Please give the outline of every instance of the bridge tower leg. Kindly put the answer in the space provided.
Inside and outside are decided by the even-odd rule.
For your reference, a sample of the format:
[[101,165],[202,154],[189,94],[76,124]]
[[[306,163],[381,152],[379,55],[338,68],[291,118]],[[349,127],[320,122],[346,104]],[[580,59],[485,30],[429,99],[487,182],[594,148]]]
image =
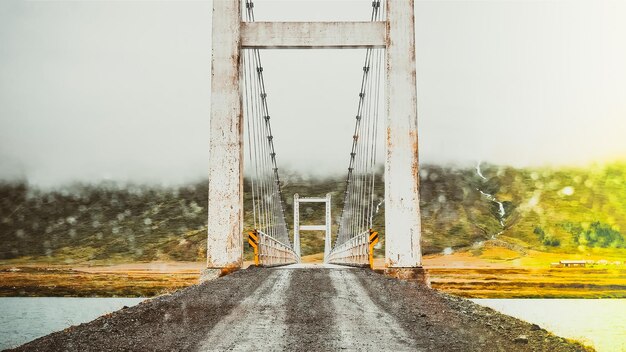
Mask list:
[[332,224],[332,218],[331,214],[332,206],[331,204],[332,200],[332,193],[327,193],[326,198],[325,209],[326,207],[325,225],[326,229],[325,230],[325,236],[324,259],[326,263],[329,258],[330,253],[332,246],[331,240]]
[[295,193],[293,202],[294,212],[293,218],[294,224],[294,232],[293,247],[296,254],[299,258],[301,256],[300,241],[300,227],[299,222],[300,224],[299,215],[299,194]]
[[385,173],[385,263],[387,268],[410,268],[421,267],[421,228],[419,204],[418,142],[417,127],[417,101],[414,16],[414,0],[401,1],[387,0],[387,14],[386,87],[386,148]]
[[218,275],[241,267],[243,255],[243,136],[242,131],[243,125],[242,104],[240,88],[240,24],[241,20],[240,1],[213,1],[212,34],[212,69],[210,127],[209,158],[208,223],[207,258],[208,275]]

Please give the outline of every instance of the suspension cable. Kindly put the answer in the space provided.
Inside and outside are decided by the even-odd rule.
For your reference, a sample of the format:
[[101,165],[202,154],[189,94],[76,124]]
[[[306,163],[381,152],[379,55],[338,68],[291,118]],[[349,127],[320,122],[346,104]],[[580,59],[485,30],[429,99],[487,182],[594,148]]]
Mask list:
[[[271,126],[264,78],[259,49],[244,49],[243,54],[245,109],[246,124],[248,131],[248,138],[250,162],[253,166],[253,173],[251,177],[253,222],[256,230],[262,231],[266,234],[285,244],[290,246],[289,235],[284,214],[284,204],[276,159],[276,154]],[[254,22],[254,3],[250,0],[245,0],[245,17],[248,22]]]
[[[372,228],[375,213],[374,202],[374,190],[376,174],[376,164],[377,142],[381,87],[381,75],[383,67],[382,60],[382,49],[366,49],[358,104],[347,176],[346,181],[346,190],[344,194],[344,205],[339,223],[338,235],[335,241],[335,246],[342,244],[357,235]],[[373,1],[370,21],[377,21],[384,12],[380,1]]]

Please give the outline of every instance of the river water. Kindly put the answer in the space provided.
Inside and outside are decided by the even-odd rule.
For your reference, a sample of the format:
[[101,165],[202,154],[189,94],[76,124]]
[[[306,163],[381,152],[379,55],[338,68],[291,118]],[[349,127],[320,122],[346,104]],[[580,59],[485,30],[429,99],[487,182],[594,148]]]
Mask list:
[[143,298],[76,298],[54,297],[7,297],[0,299],[0,350],[17,346],[55,331],[61,330],[73,325],[76,325],[90,321],[100,316],[120,309],[125,306],[129,307],[137,304],[144,300]]
[[[600,352],[626,351],[626,299],[472,299],[476,303],[490,307],[501,312],[536,324],[560,336],[576,339],[593,346]],[[0,298],[0,350],[19,345],[58,330],[90,321],[101,315],[120,309],[124,306],[132,306],[141,302],[143,298],[31,298],[11,297],[9,298]]]
[[473,302],[490,307],[498,311],[535,324],[562,337],[571,338],[592,346],[600,352],[626,351],[626,299],[472,299]]

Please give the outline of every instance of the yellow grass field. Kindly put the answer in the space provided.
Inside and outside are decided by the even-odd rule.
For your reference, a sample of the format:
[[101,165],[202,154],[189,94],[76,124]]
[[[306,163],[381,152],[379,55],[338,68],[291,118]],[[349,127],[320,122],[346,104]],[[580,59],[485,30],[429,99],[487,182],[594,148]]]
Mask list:
[[168,293],[198,282],[199,269],[186,267],[161,265],[161,269],[147,269],[151,264],[144,265],[144,269],[135,264],[126,268],[124,266],[71,268],[67,267],[24,267],[0,268],[0,296],[45,296],[116,297],[150,297]]
[[[428,255],[423,258],[423,264],[427,271],[433,288],[464,297],[483,298],[626,298],[626,265],[597,264],[583,268],[551,268],[550,263],[565,259],[606,260],[610,263],[621,260],[624,264],[622,252],[590,253],[576,255],[540,252],[530,250],[523,253],[502,247],[487,245],[480,252],[462,251],[447,255]],[[0,265],[0,296],[100,296],[149,297],[168,293],[196,283],[205,264],[201,262],[161,262],[82,266],[27,264],[20,262]],[[323,259],[323,253],[302,257],[304,263],[320,263]],[[384,258],[375,258],[375,269],[384,269]],[[253,264],[249,261],[245,261],[244,268]]]
[[[423,265],[427,269],[432,287],[453,294],[470,298],[626,298],[626,251],[607,250],[576,254],[566,253],[552,253],[529,250],[522,252],[487,243],[479,252],[467,250],[447,255],[428,255],[423,258]],[[587,260],[596,263],[583,268],[554,268],[550,265],[561,260]],[[384,260],[378,257],[375,261],[375,268],[384,268]],[[600,261],[606,261],[608,264],[596,264]],[[621,264],[610,264],[618,261]]]

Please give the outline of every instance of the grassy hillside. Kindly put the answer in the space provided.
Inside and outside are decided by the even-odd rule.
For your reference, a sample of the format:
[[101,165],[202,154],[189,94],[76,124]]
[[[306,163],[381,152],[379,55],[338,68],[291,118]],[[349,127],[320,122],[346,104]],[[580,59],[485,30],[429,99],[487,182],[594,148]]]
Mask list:
[[[486,240],[497,238],[514,246],[552,252],[582,252],[626,248],[626,162],[582,168],[550,168],[520,169],[484,164],[481,169],[444,167],[425,164],[420,171],[423,242],[424,253],[436,253],[448,248],[468,247]],[[52,191],[45,191],[30,187],[24,183],[0,183],[0,260],[33,260],[74,263],[86,261],[107,262],[164,260],[192,261],[203,260],[205,255],[207,182],[203,181],[183,187],[167,188],[132,185],[102,184],[98,185],[75,185]],[[314,179],[290,174],[283,176],[287,222],[292,224],[292,195],[297,192],[303,196],[320,196],[329,192],[333,194],[333,220],[341,213],[344,178]],[[302,255],[323,251],[322,233],[304,233],[302,239]],[[312,205],[301,208],[303,223],[323,222],[324,207]],[[375,227],[384,234],[384,206],[374,219]],[[376,203],[381,201],[384,193],[382,179],[378,179]],[[246,201],[246,228],[252,227],[249,205]]]

